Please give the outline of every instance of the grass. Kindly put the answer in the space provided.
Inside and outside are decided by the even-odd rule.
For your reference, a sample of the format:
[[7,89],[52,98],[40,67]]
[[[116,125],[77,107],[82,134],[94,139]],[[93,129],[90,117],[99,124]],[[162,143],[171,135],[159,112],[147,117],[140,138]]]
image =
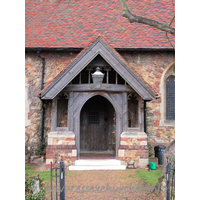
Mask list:
[[31,168],[31,166],[27,164],[25,166],[25,170],[30,170]]
[[138,180],[142,180],[144,181],[149,185],[155,186],[158,181],[158,180],[161,176],[162,172],[161,170],[152,170],[148,171],[144,170],[136,170],[135,173],[133,173],[131,172],[124,176],[121,176],[118,178],[123,179],[127,179],[127,178]]
[[141,170],[137,170],[136,173],[138,177],[139,177],[149,185],[155,186],[158,181],[158,180],[160,177],[162,172],[160,171],[162,170],[153,170],[147,171]]
[[39,174],[40,178],[42,178],[43,179],[45,183],[50,183],[51,179],[51,172],[49,171],[42,171],[40,172],[33,169],[32,168],[31,166],[26,164],[25,167],[25,173],[32,174]]
[[[25,173],[32,174],[39,174],[40,178],[42,178],[46,184],[50,183],[51,181],[51,173],[50,169],[49,171],[40,171],[40,172],[33,169],[30,165],[26,164],[25,167]],[[77,172],[66,171],[68,172],[66,173],[65,174],[66,179],[68,177],[73,177],[77,176]],[[59,169],[57,172],[57,173],[59,177],[59,172],[60,174]],[[55,175],[55,170],[53,170],[53,175]],[[55,178],[56,177],[53,177],[53,181]]]
[[[134,174],[130,174],[127,176],[122,178],[139,178],[146,182],[149,185],[155,186],[162,173],[161,170],[152,170],[148,171],[140,170],[136,170],[136,173]],[[50,170],[48,171],[40,171],[42,172],[37,171],[30,166],[31,165],[26,164],[25,167],[25,173],[32,174],[39,174],[40,178],[42,178],[46,184],[50,183],[51,179],[51,174]],[[72,177],[77,176],[77,172],[72,172],[68,171],[65,175],[68,177]],[[52,178],[55,179],[55,178],[56,177]],[[59,175],[59,170],[58,173]]]

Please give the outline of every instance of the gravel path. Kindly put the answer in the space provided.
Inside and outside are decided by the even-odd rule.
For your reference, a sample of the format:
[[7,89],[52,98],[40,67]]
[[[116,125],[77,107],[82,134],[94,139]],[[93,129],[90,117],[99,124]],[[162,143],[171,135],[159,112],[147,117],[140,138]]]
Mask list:
[[[122,170],[116,171],[112,170],[92,171],[66,171],[65,182],[65,192],[66,200],[70,199],[71,200],[129,200],[156,200],[160,199],[160,195],[157,191],[151,192],[153,186],[149,186],[143,181],[138,178],[135,174],[136,170],[134,169],[129,169],[120,171]],[[50,199],[50,190],[48,193],[48,199]],[[55,190],[53,199],[55,200]],[[50,188],[50,185],[46,186]],[[55,185],[55,180],[54,183]]]

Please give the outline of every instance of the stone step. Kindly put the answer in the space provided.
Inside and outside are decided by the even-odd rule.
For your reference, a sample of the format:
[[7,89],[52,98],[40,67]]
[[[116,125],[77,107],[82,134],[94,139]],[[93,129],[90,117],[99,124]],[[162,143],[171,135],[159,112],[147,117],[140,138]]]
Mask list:
[[76,160],[75,163],[76,166],[80,166],[84,165],[91,166],[107,166],[105,165],[117,166],[121,165],[121,161],[114,159],[78,159],[80,160]]
[[121,165],[121,161],[114,159],[80,159],[75,161],[75,165],[73,165],[69,166],[69,170],[125,170],[126,168],[126,166],[125,165]]
[[126,168],[126,166],[125,165],[113,166],[90,166],[92,165],[88,166],[84,165],[86,166],[79,166],[71,165],[70,167],[69,165],[69,170],[72,170],[70,171],[75,170],[125,170]]

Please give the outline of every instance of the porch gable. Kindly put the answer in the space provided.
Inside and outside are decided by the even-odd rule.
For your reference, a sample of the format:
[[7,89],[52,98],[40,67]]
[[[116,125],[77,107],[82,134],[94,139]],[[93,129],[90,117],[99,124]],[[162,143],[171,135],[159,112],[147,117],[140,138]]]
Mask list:
[[[135,91],[145,100],[152,100],[156,98],[156,96],[145,82],[139,77],[130,69],[128,65],[115,50],[102,39],[99,35],[96,40],[90,44],[87,48],[82,51],[74,61],[70,65],[70,66],[57,76],[52,83],[44,88],[41,92],[41,99],[54,99],[72,80],[91,62],[95,57],[99,55],[118,73],[133,89]],[[98,90],[104,90],[102,89],[104,88],[100,89]]]

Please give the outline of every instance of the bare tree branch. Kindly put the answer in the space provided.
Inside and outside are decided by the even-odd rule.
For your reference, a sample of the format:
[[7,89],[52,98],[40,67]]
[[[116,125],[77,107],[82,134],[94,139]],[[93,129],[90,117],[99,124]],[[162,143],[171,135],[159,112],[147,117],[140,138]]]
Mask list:
[[133,14],[134,13],[131,13],[125,1],[126,0],[119,0],[120,4],[121,4],[123,9],[122,14],[122,16],[127,18],[128,19],[130,23],[134,23],[135,22],[144,24],[149,25],[158,29],[164,31],[173,35],[175,35],[175,28],[174,28],[167,24],[158,22],[158,21],[147,18]]
[[[173,48],[175,51],[175,49],[168,36],[168,33],[166,31],[166,36],[169,42]],[[175,18],[175,15],[174,15],[170,23],[168,24],[171,25]]]
[[167,34],[168,34],[166,31],[166,36],[170,44],[173,48],[175,51],[175,49],[169,38]]
[[174,15],[170,23],[168,24],[171,25],[175,18],[175,15]]

